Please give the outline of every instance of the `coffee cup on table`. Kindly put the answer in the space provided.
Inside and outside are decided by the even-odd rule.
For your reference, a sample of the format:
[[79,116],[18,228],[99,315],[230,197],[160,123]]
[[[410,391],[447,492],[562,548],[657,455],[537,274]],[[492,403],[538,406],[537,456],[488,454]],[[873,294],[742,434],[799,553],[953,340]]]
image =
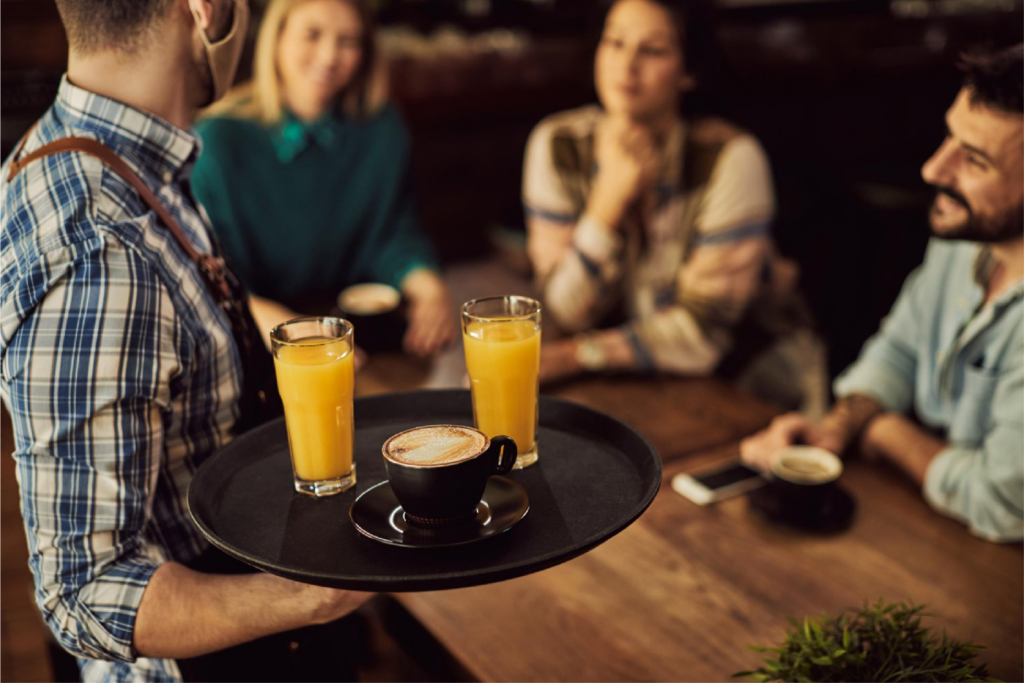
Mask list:
[[775,455],[771,462],[770,471],[776,488],[782,500],[783,505],[795,512],[809,515],[816,514],[821,508],[826,498],[834,489],[843,471],[843,464],[839,457],[825,449],[809,446],[796,445],[785,448]]
[[389,438],[382,447],[388,481],[409,523],[423,527],[436,527],[467,521],[474,517],[490,476],[507,474],[516,462],[517,450],[515,442],[507,436],[488,437],[474,428],[458,425],[434,425],[414,428],[399,433]]
[[397,350],[401,348],[407,325],[402,307],[402,296],[399,290],[389,285],[378,283],[363,283],[346,288],[338,295],[336,304],[343,317],[351,322],[359,331],[359,346],[368,351]]

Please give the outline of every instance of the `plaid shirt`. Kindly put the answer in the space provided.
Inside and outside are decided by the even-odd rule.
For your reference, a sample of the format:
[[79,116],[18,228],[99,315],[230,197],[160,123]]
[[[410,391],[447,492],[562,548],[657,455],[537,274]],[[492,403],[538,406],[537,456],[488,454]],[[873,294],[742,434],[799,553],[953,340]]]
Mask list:
[[[137,609],[151,575],[163,561],[189,562],[207,546],[187,515],[186,491],[193,472],[204,458],[227,441],[238,412],[240,360],[227,320],[207,291],[193,263],[132,188],[96,158],[76,152],[58,154],[31,163],[10,183],[6,161],[0,178],[0,332],[0,390],[13,420],[18,479],[38,605],[60,644],[79,658],[84,680],[176,680],[181,678],[175,661],[138,658],[132,642]],[[75,87],[63,79],[56,101],[27,139],[25,154],[53,140],[73,135],[98,139],[123,158],[165,204],[198,251],[212,250],[207,220],[190,193],[188,178],[200,148],[197,137],[147,113]]]

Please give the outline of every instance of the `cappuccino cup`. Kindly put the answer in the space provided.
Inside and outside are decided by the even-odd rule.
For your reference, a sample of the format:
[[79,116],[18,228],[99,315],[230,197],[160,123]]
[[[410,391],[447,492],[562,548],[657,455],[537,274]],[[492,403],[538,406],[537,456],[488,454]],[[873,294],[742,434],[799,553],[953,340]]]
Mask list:
[[507,436],[497,436],[491,439],[475,428],[459,425],[432,425],[414,428],[394,435],[385,442],[382,449],[388,479],[409,523],[427,528],[454,524],[474,518],[490,476],[507,474],[516,463],[517,449],[515,442]]
[[359,346],[368,351],[397,350],[401,348],[407,325],[402,305],[402,296],[398,289],[385,284],[375,283],[365,283],[346,288],[338,295],[336,304],[343,317],[351,322],[359,331]]
[[785,448],[775,455],[769,468],[774,480],[773,484],[779,494],[784,506],[797,513],[810,516],[817,514],[827,497],[834,488],[843,471],[842,461],[835,454],[818,447],[796,445]]

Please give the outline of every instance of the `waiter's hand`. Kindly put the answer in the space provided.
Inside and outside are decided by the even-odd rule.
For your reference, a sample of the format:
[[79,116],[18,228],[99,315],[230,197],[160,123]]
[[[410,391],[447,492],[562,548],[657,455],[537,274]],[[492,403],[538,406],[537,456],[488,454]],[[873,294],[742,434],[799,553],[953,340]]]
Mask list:
[[402,344],[406,352],[419,357],[425,357],[434,355],[445,348],[456,338],[456,323],[447,289],[438,275],[432,271],[425,269],[416,269],[406,276],[402,283],[402,290],[408,301],[408,329]]

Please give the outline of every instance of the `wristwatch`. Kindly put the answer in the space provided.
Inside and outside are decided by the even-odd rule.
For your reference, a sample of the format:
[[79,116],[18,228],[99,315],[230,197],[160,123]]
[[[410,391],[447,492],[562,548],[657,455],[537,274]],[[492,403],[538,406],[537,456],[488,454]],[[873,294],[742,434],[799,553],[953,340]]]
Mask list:
[[575,346],[575,358],[580,367],[589,372],[598,372],[603,370],[607,367],[608,361],[604,348],[599,344],[593,336],[589,335],[584,335],[577,338]]

